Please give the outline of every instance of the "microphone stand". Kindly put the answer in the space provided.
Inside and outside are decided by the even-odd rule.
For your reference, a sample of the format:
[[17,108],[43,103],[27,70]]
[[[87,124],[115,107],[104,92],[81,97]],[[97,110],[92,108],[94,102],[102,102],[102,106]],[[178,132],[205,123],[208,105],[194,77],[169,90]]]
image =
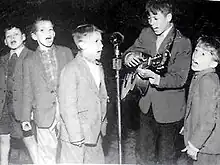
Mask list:
[[117,104],[118,120],[118,137],[119,141],[118,139],[119,156],[119,164],[122,164],[122,144],[121,127],[121,107],[120,90],[120,77],[119,73],[121,69],[122,64],[122,60],[119,57],[120,53],[119,48],[119,43],[114,43],[114,50],[115,58],[113,60],[113,69],[116,70],[116,76],[115,74],[117,89]]

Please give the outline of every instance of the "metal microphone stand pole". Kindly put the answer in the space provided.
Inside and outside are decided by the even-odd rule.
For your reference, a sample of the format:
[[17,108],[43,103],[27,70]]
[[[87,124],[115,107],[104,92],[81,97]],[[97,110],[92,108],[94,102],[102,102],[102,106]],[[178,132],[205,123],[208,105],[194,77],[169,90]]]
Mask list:
[[118,120],[118,137],[119,141],[118,139],[119,155],[119,164],[122,164],[122,144],[121,127],[121,107],[120,90],[120,77],[119,73],[121,68],[122,62],[122,61],[119,57],[120,53],[119,49],[119,45],[117,42],[115,45],[114,43],[114,48],[115,58],[113,60],[113,69],[116,70],[116,74],[115,79],[116,77],[117,93],[117,104]]

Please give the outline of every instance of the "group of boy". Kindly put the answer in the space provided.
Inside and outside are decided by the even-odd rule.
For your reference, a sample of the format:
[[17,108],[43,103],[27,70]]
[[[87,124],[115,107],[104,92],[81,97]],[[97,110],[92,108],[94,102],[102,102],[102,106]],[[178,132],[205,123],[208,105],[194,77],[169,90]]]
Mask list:
[[[31,33],[32,39],[38,43],[38,48],[34,51],[27,49],[24,44],[26,37],[19,27],[11,26],[5,29],[5,43],[10,49],[8,54],[1,57],[0,66],[1,85],[0,92],[0,143],[1,164],[8,164],[8,158],[10,147],[10,137],[22,138],[30,153],[33,163],[40,164],[73,163],[89,163],[94,164],[99,163],[104,164],[104,156],[101,142],[106,130],[106,106],[108,99],[104,78],[103,69],[100,63],[100,59],[103,47],[102,40],[102,31],[93,25],[87,24],[78,26],[73,32],[73,39],[79,50],[74,59],[70,49],[65,47],[54,44],[55,33],[52,22],[46,19],[37,19],[33,25]],[[193,160],[192,165],[220,165],[220,150],[218,139],[220,132],[220,110],[219,105],[220,89],[219,78],[215,70],[220,60],[220,42],[218,38],[213,36],[201,36],[198,40],[193,54],[190,40],[182,35],[176,28],[173,22],[172,4],[167,0],[148,0],[146,6],[148,17],[149,27],[144,28],[135,42],[124,54],[124,64],[128,67],[137,67],[141,62],[140,53],[146,53],[152,55],[168,53],[169,59],[166,72],[162,75],[147,68],[137,69],[138,75],[146,84],[148,89],[146,94],[140,98],[139,104],[141,111],[141,125],[138,138],[136,142],[136,156],[138,164],[155,165],[153,164],[170,165],[176,164],[175,158],[176,154],[175,140],[184,120],[184,126],[180,131],[184,135],[185,147],[183,151]],[[189,90],[188,98],[186,102],[186,83],[190,68],[194,71],[194,73]],[[61,147],[58,147],[58,136],[60,141]],[[37,128],[33,134],[33,127]]]
[[37,42],[38,46],[35,51],[29,50],[25,45],[26,36],[20,27],[16,25],[11,25],[5,29],[5,44],[10,49],[9,53],[1,57],[0,66],[1,85],[0,92],[1,101],[0,106],[0,164],[5,165],[9,164],[10,138],[22,139],[29,152],[33,163],[38,164],[75,163],[104,163],[104,154],[101,144],[102,138],[105,134],[106,120],[106,114],[107,94],[104,79],[103,69],[99,62],[103,46],[101,32],[96,26],[90,24],[77,27],[73,33],[73,37],[79,51],[75,58],[69,48],[62,46],[55,45],[54,42],[55,35],[54,26],[51,20],[39,18],[33,24],[31,31],[31,38]]

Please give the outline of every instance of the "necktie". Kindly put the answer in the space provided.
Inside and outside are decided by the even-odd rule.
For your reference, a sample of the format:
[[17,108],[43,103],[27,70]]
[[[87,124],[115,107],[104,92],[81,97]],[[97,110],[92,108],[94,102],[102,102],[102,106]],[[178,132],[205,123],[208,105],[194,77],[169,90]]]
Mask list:
[[13,53],[10,59],[9,58],[8,67],[8,77],[13,77],[13,73],[14,73],[15,66],[17,59],[18,58],[16,53]]
[[6,97],[8,109],[8,110],[11,114],[13,111],[13,94],[12,89],[13,91],[14,77],[14,72],[15,66],[17,59],[18,58],[16,53],[13,53],[11,57],[8,62],[7,78],[7,92]]

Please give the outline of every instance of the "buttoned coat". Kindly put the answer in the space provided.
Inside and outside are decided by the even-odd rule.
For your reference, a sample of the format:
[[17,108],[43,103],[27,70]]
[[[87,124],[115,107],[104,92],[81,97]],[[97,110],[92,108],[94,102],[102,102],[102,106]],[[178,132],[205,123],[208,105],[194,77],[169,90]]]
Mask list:
[[[32,51],[25,47],[20,54],[19,57],[16,62],[14,73],[15,77],[13,78],[15,79],[13,87],[13,106],[14,112],[12,112],[15,116],[16,119],[20,121],[23,107],[23,61],[26,56],[33,53]],[[7,80],[7,68],[10,55],[9,53],[1,57],[0,64],[0,116],[1,118],[3,108],[4,106],[6,96],[7,84],[6,86]]]
[[[101,69],[101,80],[100,87],[98,88],[93,77],[89,68],[84,59],[78,54],[75,59],[64,68],[61,75],[60,80],[59,96],[60,106],[60,112],[63,122],[61,125],[61,140],[68,142],[76,142],[80,141],[84,139],[85,143],[90,144],[96,144],[99,136],[102,130],[105,130],[106,124],[106,113],[107,97],[107,93],[105,84],[104,79],[103,69]],[[102,132],[104,134],[106,132]]]
[[195,147],[199,149],[201,153],[214,154],[220,154],[219,138],[220,136],[220,110],[219,103],[220,89],[219,78],[217,74],[215,73],[215,69],[208,69],[194,75],[191,84],[187,103],[185,120],[184,125],[184,136],[185,144],[188,145],[189,140]]
[[[140,108],[143,113],[147,113],[151,105],[152,105],[153,114],[157,122],[162,123],[170,123],[175,122],[180,120],[184,117],[186,100],[185,99],[185,85],[188,75],[190,69],[191,55],[192,49],[190,40],[182,35],[179,30],[174,27],[172,27],[168,34],[163,41],[160,46],[157,53],[156,48],[156,36],[151,28],[144,28],[135,42],[125,53],[132,51],[138,51],[146,53],[154,57],[158,53],[164,53],[168,43],[172,43],[171,42],[174,37],[174,40],[171,52],[171,56],[168,63],[167,73],[160,77],[160,81],[158,86],[150,85],[147,92],[145,96],[140,99],[139,104]],[[148,86],[148,80],[145,85]],[[176,36],[174,36],[176,31]]]
[[[49,128],[52,124],[55,118],[56,106],[57,89],[54,88],[48,80],[44,66],[40,58],[40,52],[38,49],[31,55],[27,56],[24,60],[24,87],[23,108],[21,121],[30,121],[31,113],[31,109],[32,105],[34,108],[33,112],[34,116],[34,120],[36,124],[39,128]],[[57,60],[58,68],[57,74],[59,78],[62,69],[65,65],[73,59],[73,56],[71,51],[69,48],[61,46],[55,46],[55,55]]]

